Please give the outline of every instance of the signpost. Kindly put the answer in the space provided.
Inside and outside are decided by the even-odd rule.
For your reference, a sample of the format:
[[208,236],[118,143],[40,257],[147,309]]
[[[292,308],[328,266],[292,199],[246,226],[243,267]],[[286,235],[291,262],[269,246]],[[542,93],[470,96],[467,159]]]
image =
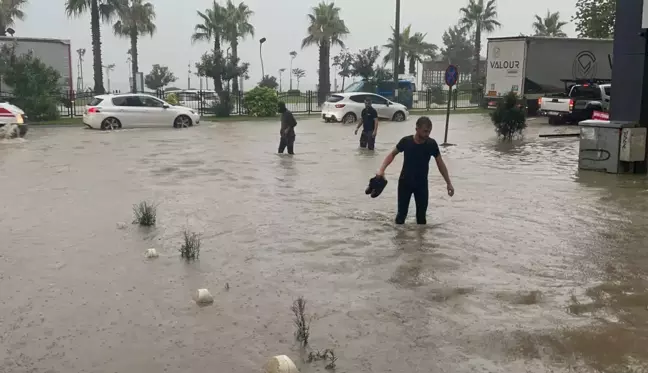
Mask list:
[[453,86],[455,86],[458,80],[459,72],[457,66],[453,65],[449,65],[445,72],[445,82],[449,88],[448,93],[448,97],[446,118],[446,122],[443,146],[447,146],[452,145],[447,142],[448,134],[449,119],[452,96]]

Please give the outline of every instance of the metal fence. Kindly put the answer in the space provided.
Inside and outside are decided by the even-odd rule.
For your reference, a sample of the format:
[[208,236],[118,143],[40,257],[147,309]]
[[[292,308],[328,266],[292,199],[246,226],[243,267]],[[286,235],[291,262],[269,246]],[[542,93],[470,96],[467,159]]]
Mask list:
[[[412,110],[426,110],[445,109],[448,101],[448,91],[439,88],[408,93],[412,96],[404,95],[399,101],[407,106]],[[318,102],[318,96],[316,91],[308,91],[302,92],[293,91],[277,93],[279,100],[285,102],[288,109],[295,113],[303,113],[308,114],[321,112],[321,106]],[[71,91],[56,97],[52,97],[56,100],[61,117],[81,117],[94,96],[94,92],[84,91],[79,92]],[[197,91],[192,95],[187,95],[180,97],[179,104],[195,110],[204,115],[216,115],[218,99],[214,92],[205,92]],[[475,91],[456,91],[452,92],[451,109],[471,108],[478,107],[482,101],[483,93]],[[230,94],[230,115],[247,115],[244,105],[244,92]],[[155,96],[166,101],[173,92],[157,91],[159,92],[140,92]],[[12,101],[14,97],[9,93],[0,92],[0,100]]]

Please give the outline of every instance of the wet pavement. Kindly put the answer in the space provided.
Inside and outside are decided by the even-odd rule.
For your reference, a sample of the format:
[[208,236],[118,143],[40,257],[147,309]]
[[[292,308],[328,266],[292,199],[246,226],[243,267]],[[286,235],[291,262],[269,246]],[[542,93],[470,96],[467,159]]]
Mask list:
[[[574,127],[553,128],[533,121],[525,140],[500,145],[491,127],[481,115],[453,115],[449,140],[458,145],[442,150],[457,192],[449,199],[442,178],[432,165],[428,227],[414,225],[412,203],[407,225],[394,227],[396,180],[403,157],[398,157],[386,174],[391,183],[377,200],[363,194],[366,182],[398,139],[413,132],[414,122],[381,124],[375,154],[358,150],[352,127],[306,119],[297,126],[296,157],[276,155],[278,123],[209,123],[185,130],[141,129],[105,133],[77,128],[32,128],[26,140],[0,141],[0,372],[257,372],[268,357],[284,353],[295,359],[302,373],[325,371],[324,364],[302,362],[296,342],[290,304],[303,295],[312,319],[310,345],[313,349],[333,348],[338,358],[336,372],[636,372],[648,362],[648,293],[646,280],[647,256],[648,182],[645,178],[577,172],[577,138],[538,139],[537,133],[576,131]],[[157,228],[145,229],[132,225],[132,205],[144,200],[159,202]],[[183,263],[178,251],[185,228],[202,234],[200,261]],[[191,296],[197,288],[209,288],[216,301],[211,307],[197,307]],[[434,117],[434,137],[443,138],[443,117]],[[144,251],[156,247],[161,258],[145,260]],[[118,222],[129,222],[127,229],[118,229]]]

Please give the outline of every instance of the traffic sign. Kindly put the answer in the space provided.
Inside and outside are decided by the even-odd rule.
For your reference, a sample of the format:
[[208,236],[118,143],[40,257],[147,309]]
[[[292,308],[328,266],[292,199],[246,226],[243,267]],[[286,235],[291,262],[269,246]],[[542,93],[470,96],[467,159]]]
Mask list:
[[451,87],[457,84],[459,74],[458,69],[455,65],[449,65],[446,70],[445,73],[445,81],[447,85]]

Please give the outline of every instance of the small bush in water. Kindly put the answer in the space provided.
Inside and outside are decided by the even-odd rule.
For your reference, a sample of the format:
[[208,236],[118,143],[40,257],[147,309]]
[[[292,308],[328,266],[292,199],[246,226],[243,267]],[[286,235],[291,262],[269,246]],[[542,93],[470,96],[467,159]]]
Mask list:
[[524,109],[518,104],[518,96],[513,92],[509,92],[502,101],[498,103],[497,108],[490,115],[496,131],[497,135],[503,139],[510,140],[517,135],[521,135],[526,126],[526,121]]
[[184,241],[180,249],[181,257],[187,260],[193,260],[198,259],[201,245],[201,241],[199,235],[195,233],[185,230],[183,233],[184,237]]
[[294,301],[291,307],[291,311],[293,312],[294,318],[293,320],[296,328],[295,335],[297,341],[301,343],[303,347],[306,347],[308,344],[310,333],[310,319],[307,318],[306,313],[306,302],[303,297],[299,297],[298,299]]
[[250,116],[265,117],[271,117],[277,114],[278,97],[277,92],[273,89],[265,87],[257,87],[245,93],[243,104],[244,108]]
[[153,226],[156,224],[157,206],[149,202],[143,201],[138,204],[133,206],[134,215],[135,219],[134,218],[133,224],[138,224],[141,226]]

